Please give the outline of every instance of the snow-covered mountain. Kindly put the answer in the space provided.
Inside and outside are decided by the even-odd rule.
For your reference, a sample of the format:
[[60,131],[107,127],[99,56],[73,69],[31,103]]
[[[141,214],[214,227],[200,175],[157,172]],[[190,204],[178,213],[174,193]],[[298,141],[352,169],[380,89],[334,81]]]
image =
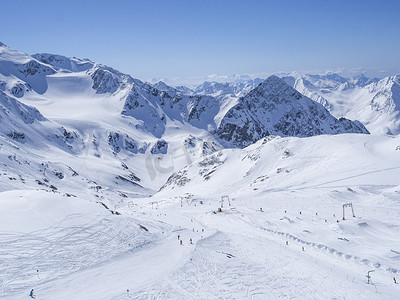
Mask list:
[[400,134],[400,110],[399,101],[400,97],[399,88],[399,76],[386,77],[380,80],[376,79],[370,79],[362,75],[351,78],[345,78],[335,74],[329,74],[327,75],[312,75],[294,76],[285,77],[284,80],[290,85],[306,96],[323,105],[337,118],[342,117],[352,119],[356,119],[363,123],[370,132],[374,134]]
[[[297,90],[302,94],[315,101],[323,105],[331,114],[337,118],[345,118],[361,121],[372,134],[399,134],[399,109],[397,103],[400,96],[397,89],[398,83],[398,75],[384,78],[380,80],[376,78],[368,78],[362,74],[349,78],[333,73],[323,75],[313,75],[309,74],[301,75],[295,75],[283,77],[286,83]],[[223,89],[218,90],[216,87],[229,84],[215,84],[215,87],[211,84],[206,82],[199,86],[199,91],[207,90],[211,93],[219,94],[223,94]],[[238,98],[246,94],[249,90],[245,90],[244,94],[238,96],[232,92],[228,93],[230,102],[230,108],[237,104]],[[241,85],[236,85],[237,88],[236,93],[240,93]]]
[[[28,154],[25,160],[27,166],[63,162],[71,155],[79,157],[61,168],[56,172],[67,176],[69,168],[76,170],[81,163],[93,157],[99,161],[80,174],[85,182],[95,182],[99,186],[106,186],[118,184],[121,190],[143,193],[153,193],[164,183],[170,172],[186,165],[191,159],[222,147],[207,130],[207,125],[214,121],[197,109],[198,105],[213,110],[213,98],[208,96],[182,96],[175,91],[165,92],[106,66],[83,60],[48,54],[27,55],[11,49],[3,44],[0,48],[1,52],[0,69],[0,134],[6,142],[27,153],[37,153],[41,158],[33,162]],[[48,180],[47,186],[61,187],[62,182],[59,177],[45,178],[39,180]],[[11,189],[22,182],[9,181],[2,183],[4,190]],[[110,170],[109,175],[102,177],[100,181],[97,174],[102,168]],[[27,172],[21,168],[16,168],[16,173],[9,177],[17,178]],[[37,178],[43,177],[43,172],[38,168],[30,173]],[[52,156],[55,161],[48,161]],[[47,153],[46,157],[40,153]]]
[[238,147],[245,147],[268,135],[295,136],[303,137],[324,134],[353,133],[368,133],[365,127],[358,121],[353,122],[344,118],[336,119],[321,105],[304,96],[276,76],[271,76],[241,99],[238,104],[231,108],[223,118],[217,132],[218,136],[223,140],[228,142]]
[[[340,298],[367,299],[372,295],[384,299],[397,299],[398,289],[392,280],[399,275],[400,187],[398,181],[400,142],[398,136],[379,136],[369,135],[360,122],[335,118],[321,105],[303,95],[286,83],[296,79],[272,77],[246,85],[212,84],[196,92],[183,87],[173,88],[161,82],[152,85],[90,60],[50,54],[26,55],[0,44],[0,299],[25,299],[32,288],[38,299],[214,299]],[[377,111],[396,111],[399,79],[394,77],[387,80],[369,83],[361,78],[352,84],[370,88],[375,97],[373,103]],[[354,216],[348,207],[346,218],[342,220],[342,210],[345,203],[354,205]],[[365,273],[373,269],[372,284],[365,284]],[[329,90],[337,77],[325,81],[325,88]]]
[[[230,84],[205,83],[188,95],[181,90],[168,86],[162,82],[152,85],[133,78],[114,69],[88,60],[43,53],[31,56],[11,49],[3,44],[0,48],[0,98],[2,110],[0,134],[11,143],[23,144],[27,151],[32,148],[53,151],[59,156],[59,151],[65,151],[65,155],[77,155],[85,159],[92,157],[110,164],[110,174],[103,183],[89,174],[84,175],[86,181],[94,181],[104,187],[118,181],[125,190],[130,184],[137,193],[152,193],[161,187],[170,174],[201,156],[225,147],[244,147],[269,134],[288,136],[305,136],[351,132],[368,133],[361,124],[342,119],[337,120],[317,104],[302,96],[276,77],[271,77],[259,84],[259,79],[245,82]],[[77,169],[72,163],[65,168]],[[9,181],[11,189],[14,183]]]

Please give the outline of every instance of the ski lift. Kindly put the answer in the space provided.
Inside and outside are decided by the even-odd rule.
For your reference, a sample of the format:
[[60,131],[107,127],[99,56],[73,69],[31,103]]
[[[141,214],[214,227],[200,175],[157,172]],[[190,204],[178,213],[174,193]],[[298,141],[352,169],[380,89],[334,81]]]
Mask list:
[[346,203],[348,204],[343,204],[343,220],[345,220],[345,207],[349,207],[351,208],[353,217],[355,217],[354,211],[352,203]]
[[366,276],[368,280],[367,283],[370,284],[370,280],[371,278],[370,273],[375,271],[376,270],[371,270],[369,271],[368,271]]
[[225,202],[227,201],[230,207],[231,205],[230,199],[228,195],[223,195],[225,196],[221,196],[221,202],[220,200],[221,206],[222,209],[223,207],[224,200]]

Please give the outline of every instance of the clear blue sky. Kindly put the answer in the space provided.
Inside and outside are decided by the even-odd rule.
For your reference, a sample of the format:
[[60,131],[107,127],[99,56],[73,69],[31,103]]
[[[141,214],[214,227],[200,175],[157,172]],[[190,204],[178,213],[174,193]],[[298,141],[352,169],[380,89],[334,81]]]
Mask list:
[[400,1],[370,1],[286,0],[264,1],[248,0],[238,1],[206,0],[120,1],[116,0],[56,1],[25,0],[2,1],[0,9],[0,41],[12,48],[31,54],[45,52],[90,59],[110,66],[141,79],[204,76],[211,74],[272,73],[280,71],[325,70],[361,68],[400,73]]

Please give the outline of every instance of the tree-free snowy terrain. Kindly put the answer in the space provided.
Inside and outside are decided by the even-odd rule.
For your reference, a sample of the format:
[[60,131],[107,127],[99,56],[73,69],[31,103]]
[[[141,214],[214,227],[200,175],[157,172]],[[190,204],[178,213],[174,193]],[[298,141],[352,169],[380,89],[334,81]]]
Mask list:
[[329,74],[327,75],[316,75],[292,76],[284,78],[287,83],[295,88],[301,93],[322,104],[336,117],[344,117],[352,119],[356,119],[363,123],[372,134],[400,134],[400,80],[399,75],[384,78],[380,80],[376,79],[369,79],[362,75],[351,78],[345,78],[335,74]]
[[[363,74],[349,78],[344,77],[334,73],[328,73],[324,75],[314,75],[308,74],[300,75],[295,73],[292,75],[281,78],[289,85],[297,90],[303,95],[321,104],[333,115],[337,118],[343,117],[362,122],[371,134],[399,134],[400,130],[400,115],[399,111],[400,101],[399,75],[386,77],[382,79],[372,78],[368,78]],[[195,94],[210,95],[219,99],[222,99],[225,107],[230,108],[238,103],[239,98],[244,96],[248,93],[264,80],[257,78],[253,80],[242,80],[238,82],[223,83],[215,82],[205,82],[192,90],[184,87],[176,87],[187,93]]]
[[[172,88],[160,82],[153,86],[106,66],[85,60],[49,54],[26,55],[0,43],[0,299],[26,299],[33,288],[37,299],[272,299],[283,298],[316,299],[397,299],[400,291],[393,279],[400,280],[400,143],[399,135],[370,135],[361,122],[335,118],[323,106],[296,91],[287,80],[272,76],[264,81],[241,86],[223,85],[224,93],[213,84],[198,89]],[[354,212],[347,206],[343,221],[343,204],[353,203]],[[380,80],[364,84],[381,89]],[[370,284],[367,284],[367,272],[372,270]]]

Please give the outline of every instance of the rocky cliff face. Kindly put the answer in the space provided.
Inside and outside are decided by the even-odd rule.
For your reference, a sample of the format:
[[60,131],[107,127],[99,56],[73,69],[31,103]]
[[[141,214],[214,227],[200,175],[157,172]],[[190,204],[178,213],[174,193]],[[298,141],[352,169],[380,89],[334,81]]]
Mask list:
[[291,136],[303,137],[324,134],[355,133],[368,133],[365,127],[359,122],[353,122],[343,118],[339,120],[335,118],[321,105],[304,96],[276,76],[271,76],[241,99],[238,104],[231,108],[224,117],[217,131],[218,137],[227,145],[239,147],[246,147],[261,138],[268,135]]

